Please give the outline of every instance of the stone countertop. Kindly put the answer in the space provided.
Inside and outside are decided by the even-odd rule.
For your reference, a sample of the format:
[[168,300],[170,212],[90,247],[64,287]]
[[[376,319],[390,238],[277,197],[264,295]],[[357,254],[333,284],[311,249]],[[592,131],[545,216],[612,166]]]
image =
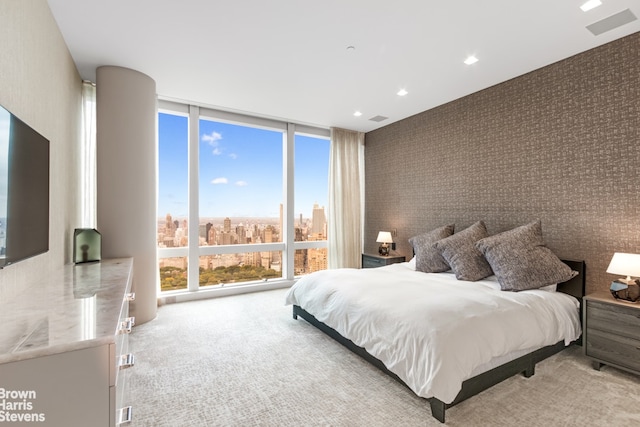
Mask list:
[[130,291],[133,272],[133,258],[117,258],[93,263],[64,265],[50,274],[47,282],[29,283],[13,300],[0,302],[0,363],[6,363],[111,343],[115,341],[116,329],[120,326],[113,323],[113,319],[119,318],[124,294]]

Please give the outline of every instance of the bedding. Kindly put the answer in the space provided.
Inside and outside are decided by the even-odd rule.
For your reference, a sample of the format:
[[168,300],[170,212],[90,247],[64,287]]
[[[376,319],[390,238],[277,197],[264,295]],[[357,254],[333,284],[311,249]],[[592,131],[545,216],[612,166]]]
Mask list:
[[540,220],[476,241],[476,247],[480,250],[487,260],[499,282],[502,290],[516,291],[539,288],[570,280],[577,273],[561,261],[550,249],[545,246],[542,234],[542,228]]
[[484,238],[488,237],[487,229],[483,221],[478,221],[467,228],[435,243],[435,247],[441,254],[453,271],[459,280],[471,281],[475,281],[483,279],[493,274],[489,264],[483,255],[476,247],[475,243]]
[[480,367],[491,366],[492,361],[563,341],[567,345],[580,337],[579,300],[566,294],[537,289],[518,292],[503,292],[495,276],[474,282],[457,280],[454,273],[426,273],[415,270],[411,263],[401,263],[373,269],[341,269],[320,271],[301,278],[286,294],[286,303],[299,306],[379,360],[419,396],[426,398],[434,397],[446,403],[454,401],[464,381],[477,374]]
[[415,236],[409,239],[409,242],[412,246],[415,254],[416,264],[415,269],[424,272],[433,273],[443,272],[452,269],[440,253],[436,248],[436,242],[454,234],[454,224],[449,225],[440,227],[429,232]]

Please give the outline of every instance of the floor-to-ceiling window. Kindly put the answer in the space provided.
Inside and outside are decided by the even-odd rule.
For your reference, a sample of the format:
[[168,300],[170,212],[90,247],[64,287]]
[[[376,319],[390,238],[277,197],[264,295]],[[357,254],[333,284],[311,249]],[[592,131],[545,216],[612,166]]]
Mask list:
[[226,288],[248,285],[261,286],[326,268],[327,259],[326,222],[329,146],[329,130],[230,113],[193,106],[161,101],[158,117],[158,246],[161,292]]

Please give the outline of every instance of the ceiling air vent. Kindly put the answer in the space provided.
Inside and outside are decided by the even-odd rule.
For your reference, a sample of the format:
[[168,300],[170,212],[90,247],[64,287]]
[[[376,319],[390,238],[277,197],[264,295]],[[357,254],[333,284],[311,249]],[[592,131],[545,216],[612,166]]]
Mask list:
[[615,14],[610,16],[587,26],[586,28],[596,36],[634,21],[638,18],[628,9],[627,9]]
[[381,122],[388,119],[389,118],[384,116],[378,115],[368,119],[371,121],[377,122]]

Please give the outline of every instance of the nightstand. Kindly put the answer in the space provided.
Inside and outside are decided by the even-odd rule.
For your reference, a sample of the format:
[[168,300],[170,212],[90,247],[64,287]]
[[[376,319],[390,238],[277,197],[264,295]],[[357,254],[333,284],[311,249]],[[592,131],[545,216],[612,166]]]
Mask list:
[[370,254],[362,253],[362,268],[372,268],[379,267],[392,264],[397,263],[405,262],[405,256],[385,256]]
[[592,359],[594,368],[599,370],[603,363],[636,374],[640,374],[640,304],[617,301],[610,293],[597,293],[584,296],[584,314],[583,322],[585,355]]

